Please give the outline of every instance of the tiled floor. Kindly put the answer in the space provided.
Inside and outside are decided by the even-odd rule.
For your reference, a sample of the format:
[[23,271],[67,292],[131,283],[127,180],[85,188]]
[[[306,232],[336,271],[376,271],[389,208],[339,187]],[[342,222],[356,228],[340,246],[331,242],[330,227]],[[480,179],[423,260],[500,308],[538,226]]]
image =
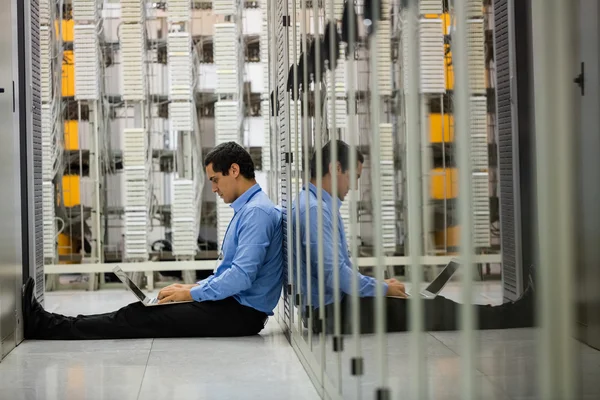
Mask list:
[[[317,394],[303,368],[275,321],[272,319],[260,337],[233,339],[175,339],[62,342],[41,341],[23,343],[0,364],[0,399],[74,399],[172,399],[318,399]],[[540,400],[536,386],[536,332],[532,329],[481,331],[475,340],[477,399],[512,400]],[[459,399],[461,391],[461,352],[460,334],[455,332],[425,333],[429,398],[437,400]],[[361,378],[351,377],[349,368],[355,345],[351,338],[346,339],[340,362],[344,399],[374,399],[375,389],[380,386],[376,337],[365,334],[360,343],[365,363],[365,373]],[[70,315],[96,313],[111,311],[133,300],[132,296],[121,290],[107,290],[98,292],[54,292],[46,294],[47,310]],[[402,333],[387,336],[388,383],[393,399],[410,399],[410,387],[416,375],[410,361],[411,335]],[[585,400],[600,399],[600,353],[577,342],[581,367],[580,382]],[[501,303],[501,291],[498,283],[477,283],[475,299],[478,303]],[[335,382],[338,378],[337,355],[333,353],[328,339],[326,357],[327,373]],[[460,285],[452,282],[441,294],[460,302]],[[319,347],[315,340],[315,353]]]
[[[476,355],[475,372],[476,400],[541,400],[537,386],[537,356],[536,339],[537,333],[535,329],[482,330],[476,333],[475,347]],[[424,334],[427,361],[428,389],[428,398],[438,400],[452,400],[461,398],[461,386],[462,372],[460,356],[463,352],[460,332],[433,332]],[[375,335],[362,335],[360,345],[366,373],[360,378],[350,376],[350,358],[354,357],[355,340],[346,336],[341,358],[343,399],[375,399],[375,390],[381,386],[377,350],[377,341]],[[410,360],[411,355],[411,338],[409,333],[393,333],[386,336],[386,346],[388,378],[387,386],[391,389],[392,399],[410,399],[410,387],[415,382],[416,374]],[[583,400],[600,399],[600,352],[577,342],[578,358],[581,366],[580,385]],[[478,303],[499,304],[503,300],[499,283],[476,283],[474,300]],[[332,352],[331,338],[326,345],[326,355],[327,373],[334,382],[338,380],[337,354]],[[460,284],[452,282],[441,294],[460,303]],[[313,348],[316,356],[320,355],[319,342],[315,339]]]
[[[319,398],[304,369],[275,321],[271,319],[261,336],[249,338],[221,339],[176,339],[85,341],[35,341],[22,343],[0,363],[0,399],[13,400],[65,400],[104,399],[109,400],[150,399],[269,399],[278,400],[285,399],[310,400]],[[46,307],[49,311],[72,315],[112,311],[135,299],[126,291],[107,291],[95,292],[54,292],[46,294]]]

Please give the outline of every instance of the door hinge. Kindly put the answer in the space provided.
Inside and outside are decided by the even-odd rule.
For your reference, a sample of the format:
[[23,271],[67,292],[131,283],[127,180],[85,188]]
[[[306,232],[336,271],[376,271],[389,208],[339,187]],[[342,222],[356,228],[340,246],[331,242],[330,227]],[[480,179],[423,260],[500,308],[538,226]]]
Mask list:
[[574,82],[579,86],[581,91],[581,95],[584,96],[585,94],[585,67],[584,62],[581,62],[580,73],[575,79],[574,77]]
[[293,164],[293,153],[290,152],[286,152],[284,156],[285,157],[284,159],[285,163],[291,164],[292,162]]
[[342,352],[344,348],[343,339],[343,337],[341,336],[334,336],[333,339],[333,351],[336,352]]
[[363,375],[364,371],[364,367],[363,358],[361,357],[356,357],[351,359],[351,375],[354,376],[359,376]]
[[376,399],[379,400],[391,400],[391,393],[389,389],[390,388],[378,388],[376,392]]

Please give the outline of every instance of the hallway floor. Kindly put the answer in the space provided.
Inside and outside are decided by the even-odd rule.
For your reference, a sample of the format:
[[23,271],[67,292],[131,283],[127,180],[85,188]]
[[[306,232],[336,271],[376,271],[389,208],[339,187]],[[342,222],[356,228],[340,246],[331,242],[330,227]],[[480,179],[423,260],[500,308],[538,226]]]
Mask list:
[[[488,330],[475,332],[475,400],[543,400],[539,395],[538,384],[537,333],[535,328],[524,329]],[[424,334],[428,398],[438,400],[462,400],[462,369],[460,356],[463,352],[460,332],[432,332]],[[375,399],[376,390],[381,386],[378,357],[378,345],[376,335],[363,335],[359,343],[364,361],[364,375],[358,378],[350,376],[351,358],[355,356],[356,343],[352,337],[344,337],[344,350],[341,355],[343,399],[355,400]],[[386,336],[386,345],[388,379],[387,385],[391,390],[392,398],[396,400],[410,399],[410,387],[416,380],[416,373],[411,362],[412,339],[409,333],[393,333]],[[600,352],[574,340],[574,348],[577,352],[580,371],[577,384],[582,388],[582,400],[600,400]],[[502,288],[499,282],[474,282],[474,303],[497,305],[502,303]],[[337,353],[333,352],[331,339],[325,345],[326,371],[332,382],[336,383],[340,376],[337,367]],[[462,303],[460,282],[452,281],[444,288],[440,295]],[[318,339],[313,341],[313,353],[320,360],[320,348]],[[406,289],[411,292],[409,283]]]
[[[42,341],[24,342],[0,363],[0,399],[14,400],[155,399],[196,399],[277,400],[286,399],[311,400],[319,398],[305,371],[274,318],[271,318],[265,330],[258,337],[223,339],[169,339],[86,341]],[[536,333],[534,329],[481,331],[476,341],[476,379],[478,400],[537,400],[537,364]],[[461,399],[461,338],[458,332],[436,332],[425,334],[429,398],[439,400]],[[46,293],[46,307],[48,311],[71,315],[110,312],[134,300],[125,290],[104,290],[96,292],[70,291]],[[365,365],[365,374],[359,378],[349,376],[350,358],[354,356],[355,343],[347,336],[341,356],[343,398],[370,400],[379,386],[376,337],[365,334],[360,343]],[[409,399],[409,388],[415,377],[410,359],[411,339],[409,334],[397,333],[387,336],[388,382],[393,399]],[[584,391],[584,400],[600,399],[600,352],[576,342],[581,366],[580,382]],[[496,282],[476,284],[476,302],[496,304],[501,301],[500,285]],[[337,358],[328,339],[326,347],[326,372],[334,383],[338,379]],[[460,286],[452,281],[442,292],[444,296],[460,301]],[[317,357],[321,352],[316,339],[313,348]]]
[[[223,339],[162,339],[83,341],[35,341],[22,343],[0,363],[0,400],[133,400],[172,399],[176,400],[219,399],[313,400],[319,398],[305,371],[275,320],[271,318],[265,330],[258,337]],[[67,291],[46,293],[46,307],[48,311],[71,315],[110,312],[136,299],[125,290],[104,290],[96,292]]]

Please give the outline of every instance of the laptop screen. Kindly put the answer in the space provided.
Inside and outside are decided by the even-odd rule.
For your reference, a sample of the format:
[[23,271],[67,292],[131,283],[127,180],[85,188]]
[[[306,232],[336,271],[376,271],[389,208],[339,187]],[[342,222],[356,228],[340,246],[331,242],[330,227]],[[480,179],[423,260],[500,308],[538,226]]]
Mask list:
[[427,286],[426,290],[433,294],[437,294],[440,292],[456,271],[460,265],[456,262],[452,260],[433,281]]
[[146,296],[135,284],[126,274],[126,273],[119,268],[115,268],[113,271],[122,282],[137,296],[140,301],[143,301],[146,297]]

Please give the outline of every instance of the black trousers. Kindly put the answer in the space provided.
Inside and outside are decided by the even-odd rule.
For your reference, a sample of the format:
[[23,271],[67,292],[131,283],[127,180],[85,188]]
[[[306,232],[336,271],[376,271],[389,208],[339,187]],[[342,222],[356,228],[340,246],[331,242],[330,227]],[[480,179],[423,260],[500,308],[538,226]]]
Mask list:
[[37,323],[32,339],[65,340],[146,338],[199,337],[227,337],[256,335],[263,329],[268,317],[265,313],[242,305],[232,298],[217,301],[197,302],[147,307],[139,302],[130,304],[114,312],[104,314],[70,317],[39,310],[36,314]]
[[[475,305],[475,313],[477,321],[477,326],[479,330],[492,329],[526,328],[534,326],[533,307],[533,301],[522,301],[495,306]],[[437,295],[434,299],[423,299],[424,313],[424,331],[451,331],[460,329],[460,310],[462,305],[446,298]],[[410,317],[409,312],[411,299],[386,298],[386,318],[387,332],[404,332],[410,329]],[[376,320],[375,303],[375,298],[371,297],[360,298],[360,332],[364,334],[374,333]],[[350,297],[344,297],[341,304],[341,326],[343,335],[352,333],[352,309]],[[334,333],[333,303],[326,307],[326,333]],[[318,319],[318,310],[313,310],[313,322]],[[313,330],[319,333],[319,324],[313,323]]]

